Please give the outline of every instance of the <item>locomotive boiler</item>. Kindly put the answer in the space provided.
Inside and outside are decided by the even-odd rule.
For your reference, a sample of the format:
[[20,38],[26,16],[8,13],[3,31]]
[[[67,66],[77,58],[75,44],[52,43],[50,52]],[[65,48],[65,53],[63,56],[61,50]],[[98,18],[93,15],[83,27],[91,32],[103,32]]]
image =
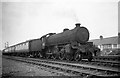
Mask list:
[[60,59],[63,60],[63,59],[70,60],[75,60],[77,61],[82,59],[83,58],[87,58],[90,62],[92,59],[92,52],[90,50],[93,48],[91,47],[92,43],[91,42],[87,42],[89,39],[89,32],[87,28],[85,27],[81,27],[80,25],[82,24],[78,23],[77,23],[75,28],[71,30],[67,29],[64,29],[62,33],[54,34],[56,33],[51,33],[47,34],[42,37],[41,36],[42,44],[43,48],[41,48],[45,51],[47,59],[48,58]]
[[47,41],[48,45],[53,45],[64,44],[72,42],[76,42],[83,43],[87,42],[89,39],[89,33],[87,29],[88,28],[82,27],[80,27],[80,24],[76,24],[76,27],[75,28],[71,30],[67,29],[63,29],[65,30],[61,33],[52,35],[49,37],[48,37]]

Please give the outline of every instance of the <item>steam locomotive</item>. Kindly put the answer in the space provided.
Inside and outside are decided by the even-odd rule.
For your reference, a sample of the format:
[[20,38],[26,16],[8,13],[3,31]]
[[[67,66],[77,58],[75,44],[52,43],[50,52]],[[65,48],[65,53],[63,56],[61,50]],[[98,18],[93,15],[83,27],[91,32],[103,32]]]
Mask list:
[[91,61],[93,59],[93,55],[96,55],[96,51],[97,52],[100,50],[94,46],[93,47],[93,42],[88,42],[89,38],[89,32],[87,28],[85,27],[81,27],[80,25],[82,24],[78,23],[77,23],[75,28],[71,30],[67,29],[67,28],[63,30],[63,32],[57,34],[55,33],[49,33],[45,35],[38,39],[34,39],[23,42],[6,48],[3,51],[3,55],[12,55],[32,57],[35,57],[49,59],[55,59],[66,60],[70,61],[72,60],[79,61],[83,59],[88,59],[88,61]]

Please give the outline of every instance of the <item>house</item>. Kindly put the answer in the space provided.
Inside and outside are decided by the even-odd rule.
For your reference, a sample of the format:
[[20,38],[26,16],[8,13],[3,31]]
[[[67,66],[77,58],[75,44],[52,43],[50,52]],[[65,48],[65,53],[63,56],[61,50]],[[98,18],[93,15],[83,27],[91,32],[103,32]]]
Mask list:
[[100,39],[89,40],[89,42],[93,42],[94,45],[101,49],[101,55],[110,55],[108,54],[112,55],[110,54],[115,55],[120,54],[119,52],[120,50],[120,34],[119,32],[118,36],[109,37],[107,38],[103,38],[103,36],[100,36]]

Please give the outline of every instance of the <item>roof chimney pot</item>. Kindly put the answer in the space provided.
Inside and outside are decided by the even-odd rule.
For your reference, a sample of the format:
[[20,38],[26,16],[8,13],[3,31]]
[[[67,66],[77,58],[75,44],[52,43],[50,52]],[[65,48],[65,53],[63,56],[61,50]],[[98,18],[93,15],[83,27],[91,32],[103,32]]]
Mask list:
[[100,40],[104,39],[103,38],[102,34],[100,37]]

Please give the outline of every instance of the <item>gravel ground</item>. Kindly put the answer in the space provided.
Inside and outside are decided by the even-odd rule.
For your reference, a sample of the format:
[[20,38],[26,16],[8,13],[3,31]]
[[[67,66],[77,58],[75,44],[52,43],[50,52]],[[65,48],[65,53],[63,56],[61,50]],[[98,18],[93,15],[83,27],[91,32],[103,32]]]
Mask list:
[[59,76],[60,74],[53,72],[49,72],[51,71],[46,70],[46,68],[35,65],[30,64],[16,61],[4,58],[2,58],[2,76],[6,77],[7,76]]

